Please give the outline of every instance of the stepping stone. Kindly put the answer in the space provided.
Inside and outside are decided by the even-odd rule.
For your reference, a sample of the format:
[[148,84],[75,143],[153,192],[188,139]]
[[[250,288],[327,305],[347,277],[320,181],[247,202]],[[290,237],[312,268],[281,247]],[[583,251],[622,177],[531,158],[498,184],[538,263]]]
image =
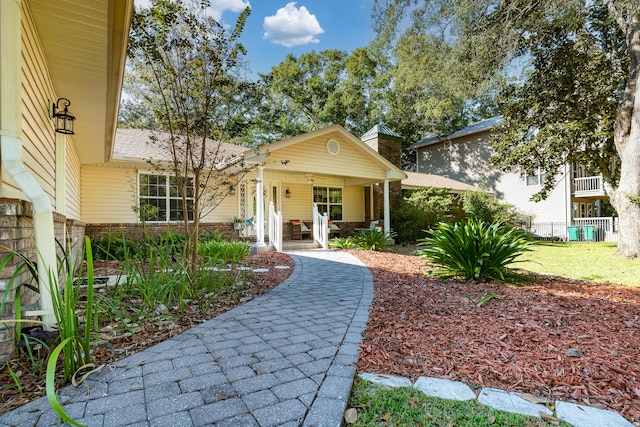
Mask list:
[[429,396],[445,399],[464,401],[476,399],[476,396],[469,386],[462,382],[438,378],[419,377],[413,386]]
[[257,268],[252,270],[254,271],[252,272],[258,273],[262,273],[267,272],[270,270],[267,268]]
[[530,402],[522,398],[515,393],[511,393],[501,390],[489,388],[483,388],[478,397],[478,401],[483,404],[492,408],[509,412],[541,418],[539,412],[542,411],[552,416],[552,411],[543,405]]
[[283,265],[279,265],[274,267],[276,269],[290,269],[290,266]]
[[407,378],[404,377],[380,374],[362,373],[357,376],[362,379],[366,380],[372,383],[389,387],[411,387],[412,385],[411,381]]
[[633,427],[633,424],[628,421],[618,413],[612,411],[600,409],[578,404],[559,401],[556,404],[556,417],[571,424],[572,426],[577,427],[605,426],[610,427]]

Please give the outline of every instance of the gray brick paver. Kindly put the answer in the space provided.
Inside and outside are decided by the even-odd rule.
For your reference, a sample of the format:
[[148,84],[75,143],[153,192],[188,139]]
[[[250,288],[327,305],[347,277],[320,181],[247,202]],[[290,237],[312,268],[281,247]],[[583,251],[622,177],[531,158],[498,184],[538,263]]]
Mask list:
[[[289,279],[266,294],[179,335],[111,365],[85,383],[88,391],[64,388],[59,395],[73,403],[67,407],[87,425],[196,426],[260,426],[339,425],[355,370],[359,344],[368,316],[368,306],[373,297],[372,281],[369,272],[357,259],[342,251],[292,251],[296,266]],[[43,413],[16,410],[0,416],[0,425],[17,420],[26,425],[54,425],[55,415],[44,400]]]

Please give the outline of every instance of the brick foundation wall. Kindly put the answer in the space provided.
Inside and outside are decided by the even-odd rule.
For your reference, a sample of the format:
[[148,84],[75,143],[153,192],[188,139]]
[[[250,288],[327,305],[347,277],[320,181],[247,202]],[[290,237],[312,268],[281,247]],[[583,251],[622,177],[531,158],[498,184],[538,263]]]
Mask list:
[[[184,230],[182,224],[178,223],[161,223],[163,224],[148,223],[144,226],[139,223],[100,223],[98,224],[86,224],[84,231],[92,240],[107,236],[111,233],[121,235],[133,240],[144,240],[146,232],[153,237],[166,233],[170,231],[180,234],[184,234]],[[199,228],[201,233],[207,230],[212,231],[216,230],[220,231],[226,240],[239,240],[239,235],[238,231],[234,230],[232,223],[200,223]]]
[[[32,262],[36,262],[36,251],[33,223],[33,212],[31,202],[15,199],[0,198],[0,257],[3,258],[13,252],[17,252]],[[68,242],[81,242],[84,234],[84,224],[74,220],[68,220],[61,214],[53,213],[55,238],[60,242],[65,242],[65,225],[68,232]],[[12,324],[0,324],[0,362],[8,360],[15,350],[15,330]],[[22,262],[19,258],[13,257],[0,273],[0,295],[4,295],[5,291],[10,284],[11,277]],[[39,301],[39,294],[24,288],[21,293],[21,305],[25,307],[36,308]],[[14,319],[14,292],[8,291],[6,303],[0,316],[3,320]],[[25,283],[33,283],[31,275],[26,268],[14,279],[13,285]],[[75,244],[74,253],[80,255],[82,250],[82,244]],[[60,256],[62,251],[56,246]]]

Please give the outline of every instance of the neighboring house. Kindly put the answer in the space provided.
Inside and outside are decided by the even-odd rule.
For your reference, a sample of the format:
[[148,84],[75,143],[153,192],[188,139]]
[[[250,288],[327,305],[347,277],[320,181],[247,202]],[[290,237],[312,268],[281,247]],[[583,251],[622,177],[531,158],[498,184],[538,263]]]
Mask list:
[[[616,229],[613,218],[602,216],[602,200],[608,199],[603,187],[602,177],[591,173],[581,165],[567,165],[558,175],[551,177],[539,170],[534,174],[501,172],[490,164],[489,159],[494,154],[489,142],[492,130],[501,123],[502,117],[494,117],[470,125],[446,137],[430,137],[422,139],[412,146],[416,151],[417,172],[429,173],[460,181],[467,184],[483,187],[493,192],[500,201],[512,204],[531,218],[531,230],[542,237],[557,237],[577,240],[572,230],[567,229],[573,225],[596,227],[596,235],[586,234],[582,237],[589,240],[594,239],[616,240]],[[547,199],[539,202],[534,202],[529,199],[540,190],[545,179],[554,179],[555,185]]]
[[[84,234],[81,212],[81,168],[83,164],[106,161],[110,155],[115,132],[129,30],[133,8],[133,0],[90,0],[76,1],[24,0],[1,0],[0,5],[0,128],[2,167],[2,186],[0,190],[0,214],[2,218],[2,252],[17,251],[38,264],[41,294],[24,293],[22,301],[28,309],[24,316],[41,315],[44,321],[54,323],[47,278],[49,270],[56,271],[56,238],[64,244],[66,237],[71,244],[80,242]],[[66,101],[70,101],[67,112],[73,114],[77,120],[71,134],[71,121],[67,121],[67,127],[56,131],[57,121],[51,116],[53,103],[57,102],[57,113],[63,113]],[[0,357],[11,353],[14,340],[12,328],[0,332]],[[4,291],[16,264],[8,264],[1,273],[0,291]],[[2,318],[12,318],[12,296],[9,292]]]
[[[368,224],[371,220],[381,220],[385,230],[390,231],[390,184],[407,178],[404,172],[364,142],[339,125],[334,125],[261,147],[258,151],[223,143],[223,150],[234,156],[242,156],[246,165],[253,166],[253,170],[234,186],[233,190],[217,208],[202,218],[202,223],[232,233],[234,218],[242,218],[245,223],[236,236],[254,239],[257,247],[291,238],[291,220],[303,221],[311,227],[317,224],[321,236],[319,242],[325,246],[328,224],[321,223],[323,217],[345,233]],[[87,235],[99,236],[111,231],[125,230],[130,236],[139,233],[141,228],[140,221],[132,207],[150,201],[146,186],[150,179],[165,186],[162,195],[171,193],[171,182],[166,175],[160,174],[148,164],[147,159],[161,160],[166,155],[149,141],[150,131],[119,129],[111,160],[82,166],[82,220],[87,223]],[[177,219],[167,213],[162,219],[147,223],[158,231],[174,226]],[[381,188],[381,215],[375,210],[375,188]],[[279,225],[267,226],[271,223],[269,207],[273,203],[273,214],[280,212]],[[171,197],[159,196],[156,205],[166,203],[165,212],[170,212]],[[384,144],[384,139],[374,135],[366,141],[377,145]],[[280,232],[268,238],[264,234]],[[318,212],[314,216],[314,205]]]
[[420,173],[405,171],[407,178],[402,181],[402,190],[418,190],[426,188],[436,188],[447,189],[450,193],[457,194],[463,193],[467,191],[482,191],[478,186],[471,185],[442,176],[425,173]]

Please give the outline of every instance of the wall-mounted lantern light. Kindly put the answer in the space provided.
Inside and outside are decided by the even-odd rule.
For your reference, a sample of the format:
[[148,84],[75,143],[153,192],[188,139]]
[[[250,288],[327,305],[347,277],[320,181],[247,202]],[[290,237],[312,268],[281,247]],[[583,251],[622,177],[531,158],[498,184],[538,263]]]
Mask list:
[[285,199],[290,199],[291,197],[291,192],[288,187],[287,189],[286,187],[285,194]]
[[230,184],[229,189],[229,194],[231,195],[235,195],[236,193],[235,186],[232,184]]
[[[69,99],[63,98],[59,98],[56,103],[51,103],[50,117],[55,119],[55,131],[59,133],[63,134],[74,135],[74,124],[75,118],[68,110],[70,103]],[[62,111],[59,110],[63,107]]]

